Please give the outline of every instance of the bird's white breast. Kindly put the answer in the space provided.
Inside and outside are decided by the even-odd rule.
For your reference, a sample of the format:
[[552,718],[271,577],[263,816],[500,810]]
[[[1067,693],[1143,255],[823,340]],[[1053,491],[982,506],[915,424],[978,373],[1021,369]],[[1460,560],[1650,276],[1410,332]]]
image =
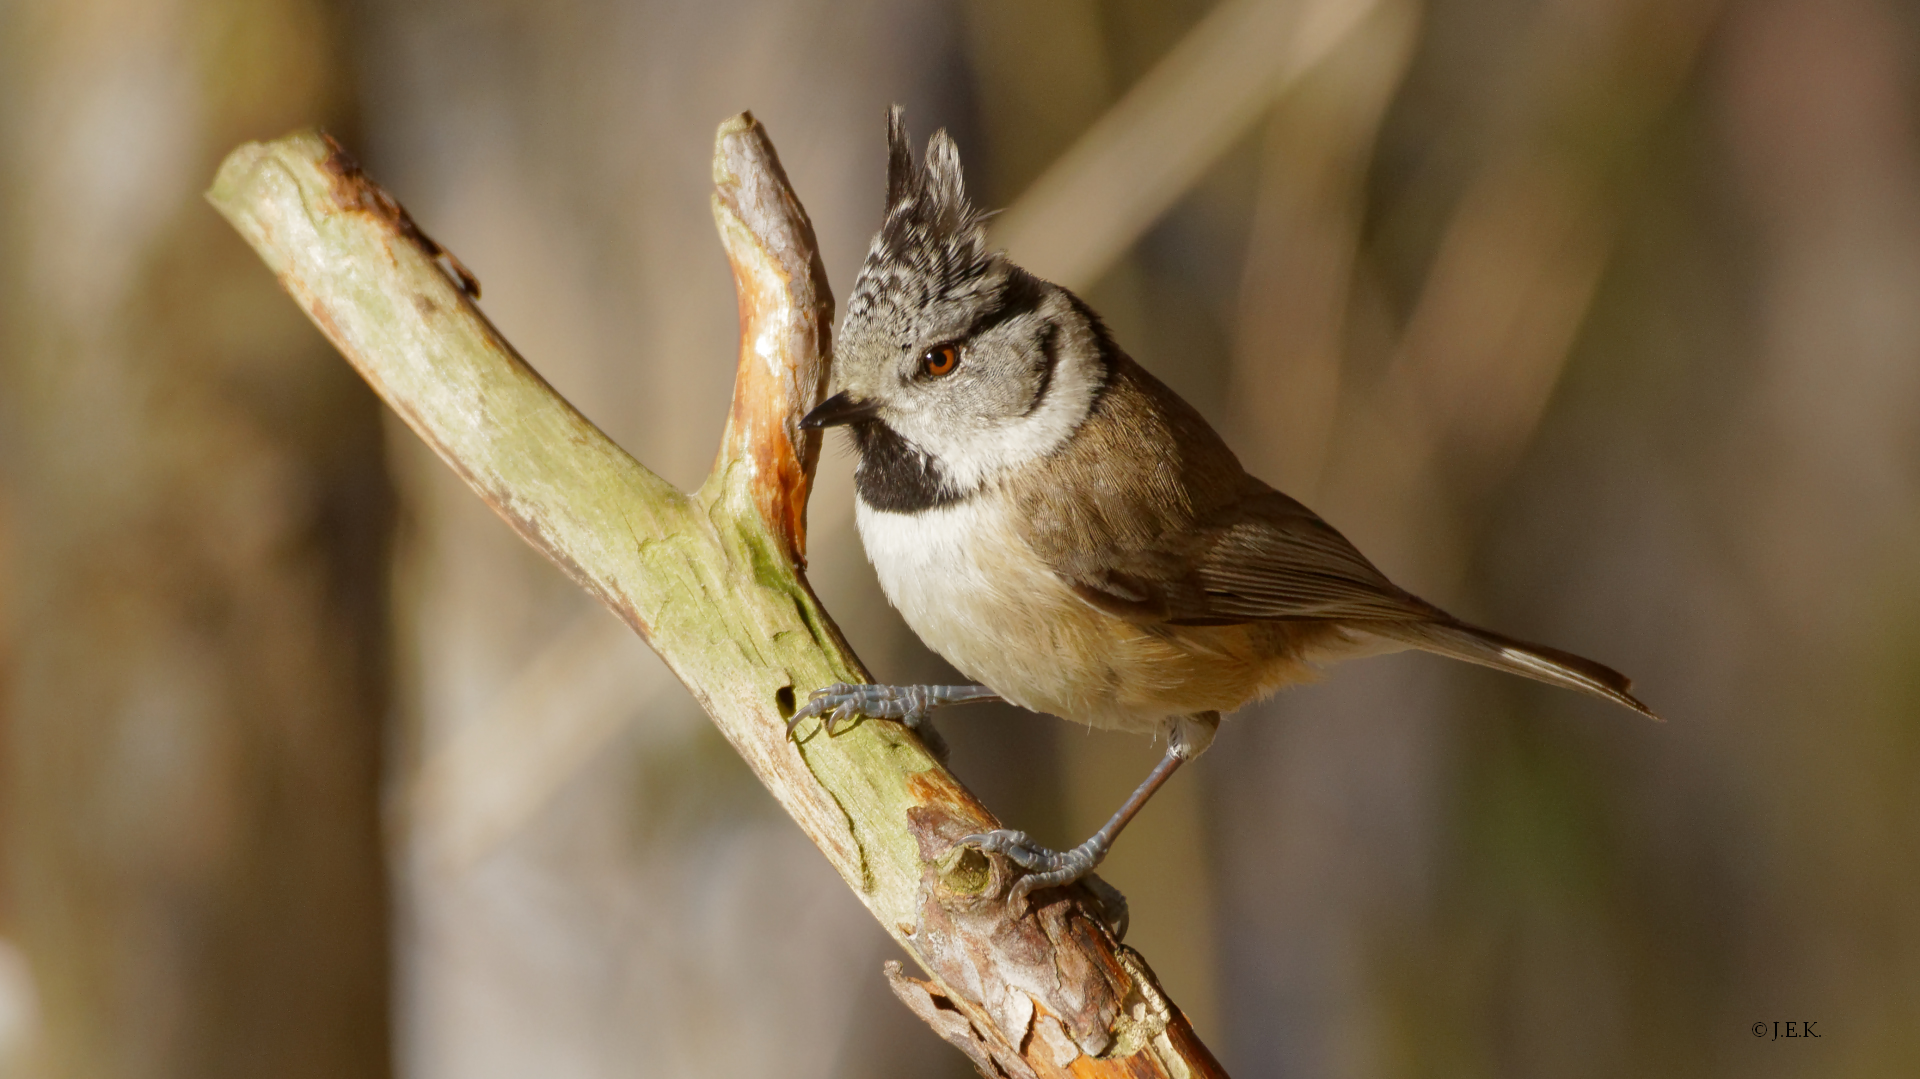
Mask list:
[[1022,707],[1097,723],[1130,726],[1109,717],[1108,682],[1095,615],[1029,549],[1007,521],[1008,503],[995,492],[984,491],[959,502],[910,514],[886,512],[857,503],[857,522],[868,555],[886,595],[924,642],[959,670]]
[[[985,493],[950,504],[914,513],[895,513],[870,508],[863,499],[857,502],[856,518],[865,549],[889,600],[927,644],[972,677],[983,677],[979,654],[1005,643],[1004,633],[995,633],[995,623],[1003,618],[1011,592],[1059,586],[1056,582],[1032,580],[1036,572],[1020,572],[1025,543],[1004,524],[1004,502]],[[1031,571],[1045,572],[1035,559]]]

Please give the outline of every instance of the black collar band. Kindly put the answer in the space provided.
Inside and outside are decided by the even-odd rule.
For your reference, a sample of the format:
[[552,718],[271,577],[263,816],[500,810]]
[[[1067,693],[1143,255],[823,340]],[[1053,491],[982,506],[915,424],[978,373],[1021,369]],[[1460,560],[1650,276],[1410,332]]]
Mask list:
[[934,459],[879,420],[867,420],[850,426],[860,455],[855,474],[856,492],[869,508],[890,512],[910,514],[951,504],[964,498],[965,494],[953,488]]

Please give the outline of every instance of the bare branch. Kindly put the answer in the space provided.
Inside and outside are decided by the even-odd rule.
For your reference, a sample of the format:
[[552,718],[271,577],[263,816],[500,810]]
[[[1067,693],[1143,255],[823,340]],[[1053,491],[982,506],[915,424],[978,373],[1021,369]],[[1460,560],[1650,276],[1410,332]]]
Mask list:
[[1136,954],[1112,941],[1084,888],[1044,891],[1018,910],[1004,899],[1011,869],[1001,857],[953,847],[958,838],[999,824],[902,726],[869,720],[830,738],[810,723],[793,742],[784,732],[798,695],[829,682],[869,680],[800,575],[806,501],[819,442],[796,425],[825,387],[831,301],[808,222],[760,125],[744,114],[721,126],[716,147],[714,212],[737,277],[742,330],[738,380],[725,438],[711,476],[692,497],[673,489],[612,443],[540,378],[473,306],[471,276],[449,277],[441,250],[329,140],[311,132],[238,148],[223,165],[208,198],[241,231],[326,335],[408,424],[526,539],[645,637],[883,926],[933,979],[889,978],[904,1000],[991,1076],[1172,1076],[1222,1074]]

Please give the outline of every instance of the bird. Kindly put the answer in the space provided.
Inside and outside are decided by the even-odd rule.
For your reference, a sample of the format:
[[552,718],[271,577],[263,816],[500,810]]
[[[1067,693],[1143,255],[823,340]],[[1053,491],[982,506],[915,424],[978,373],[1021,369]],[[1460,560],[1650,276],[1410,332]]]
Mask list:
[[1341,534],[1307,507],[1251,475],[1200,413],[1131,358],[1095,312],[1073,292],[1025,271],[987,243],[986,214],[968,200],[956,143],[941,129],[916,162],[901,107],[889,111],[886,213],[861,265],[833,351],[828,396],[802,418],[803,429],[845,428],[853,440],[857,530],[886,597],[925,644],[976,684],[947,686],[829,685],[813,692],[788,727],[817,716],[827,728],[856,716],[902,721],[931,735],[930,714],[938,706],[996,700],[1097,727],[1165,738],[1165,755],[1107,823],[1080,845],[1057,851],[1012,828],[965,836],[958,844],[1002,854],[1022,870],[1008,892],[1014,898],[1088,877],[1139,810],[1181,765],[1208,749],[1224,714],[1315,676],[1329,663],[1412,647],[1596,696],[1658,720],[1619,672],[1586,658],[1467,624],[1394,584]]

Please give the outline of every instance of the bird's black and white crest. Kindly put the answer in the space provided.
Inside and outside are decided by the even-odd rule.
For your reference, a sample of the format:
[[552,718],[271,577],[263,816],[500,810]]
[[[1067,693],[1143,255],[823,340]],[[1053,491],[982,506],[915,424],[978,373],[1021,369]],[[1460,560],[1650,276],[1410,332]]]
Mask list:
[[[1065,290],[1034,277],[988,246],[984,214],[967,198],[958,150],[943,130],[930,138],[924,159],[916,163],[900,108],[889,114],[887,209],[851,295],[835,347],[831,396],[812,417],[816,425],[847,424],[860,454],[855,483],[866,505],[904,513],[951,503],[1058,447],[1089,412],[1104,380],[1110,343],[1097,319]],[[945,356],[938,371],[928,364]]]
[[965,302],[970,294],[996,291],[1003,285],[1010,269],[988,246],[985,223],[989,215],[975,209],[967,197],[958,149],[943,128],[929,139],[924,162],[915,162],[902,107],[895,105],[890,112],[886,217],[872,243],[848,308],[848,316],[869,317],[880,307],[924,308],[937,299]]

